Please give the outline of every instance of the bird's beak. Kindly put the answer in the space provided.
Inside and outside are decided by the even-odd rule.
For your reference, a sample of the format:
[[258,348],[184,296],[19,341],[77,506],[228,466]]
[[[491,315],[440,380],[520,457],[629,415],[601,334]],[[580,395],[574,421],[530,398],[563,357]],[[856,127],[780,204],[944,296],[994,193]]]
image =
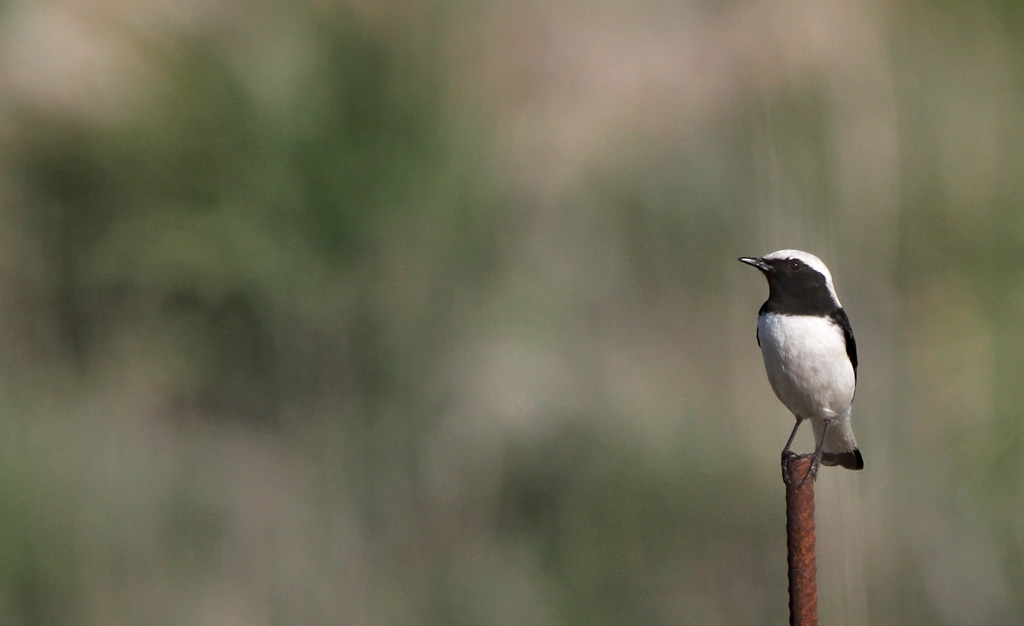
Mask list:
[[770,266],[761,258],[747,257],[739,257],[739,261],[755,267],[759,269],[763,272],[767,272],[770,270]]

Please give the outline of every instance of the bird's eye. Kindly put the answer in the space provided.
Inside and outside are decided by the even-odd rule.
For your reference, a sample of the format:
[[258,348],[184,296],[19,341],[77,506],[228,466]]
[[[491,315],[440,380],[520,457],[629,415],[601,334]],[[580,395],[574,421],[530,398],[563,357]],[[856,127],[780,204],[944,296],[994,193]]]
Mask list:
[[799,261],[795,260],[791,260],[789,264],[789,269],[792,271],[797,271],[801,268],[801,264]]

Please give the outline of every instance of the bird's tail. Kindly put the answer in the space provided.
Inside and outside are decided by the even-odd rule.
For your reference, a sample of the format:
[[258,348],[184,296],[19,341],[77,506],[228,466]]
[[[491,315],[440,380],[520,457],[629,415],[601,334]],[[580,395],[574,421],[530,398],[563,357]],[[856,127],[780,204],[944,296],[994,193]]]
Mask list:
[[832,452],[824,452],[822,456],[822,465],[829,466],[839,466],[853,470],[861,470],[864,466],[862,455],[858,448],[849,451],[836,453]]
[[[861,470],[864,466],[863,458],[856,443],[849,421],[849,416],[835,418],[829,428],[823,446],[822,465],[829,466],[838,466],[853,470]],[[818,420],[812,420],[816,443],[821,436],[824,428],[824,423]]]

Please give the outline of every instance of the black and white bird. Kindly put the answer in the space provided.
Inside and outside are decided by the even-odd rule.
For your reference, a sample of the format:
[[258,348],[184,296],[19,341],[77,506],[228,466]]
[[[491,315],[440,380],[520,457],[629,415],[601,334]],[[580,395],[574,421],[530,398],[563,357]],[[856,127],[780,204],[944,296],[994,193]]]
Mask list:
[[796,416],[796,423],[782,454],[784,473],[792,444],[801,423],[810,419],[816,444],[811,470],[815,476],[819,465],[836,466],[857,470],[863,469],[863,460],[851,428],[851,407],[855,393],[858,363],[856,345],[849,319],[838,299],[829,270],[817,256],[798,250],[780,250],[760,258],[742,257],[739,261],[757,267],[765,276],[769,286],[769,297],[760,308],[756,335],[770,384],[777,397]]

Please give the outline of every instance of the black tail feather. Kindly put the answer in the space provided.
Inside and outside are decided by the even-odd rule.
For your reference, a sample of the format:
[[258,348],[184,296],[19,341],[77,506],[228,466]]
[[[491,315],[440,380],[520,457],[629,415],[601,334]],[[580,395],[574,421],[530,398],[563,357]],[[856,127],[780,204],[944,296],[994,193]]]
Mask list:
[[864,464],[860,450],[855,448],[855,450],[837,453],[827,452],[822,455],[822,465],[829,466],[840,466],[847,469],[856,470],[863,470]]

